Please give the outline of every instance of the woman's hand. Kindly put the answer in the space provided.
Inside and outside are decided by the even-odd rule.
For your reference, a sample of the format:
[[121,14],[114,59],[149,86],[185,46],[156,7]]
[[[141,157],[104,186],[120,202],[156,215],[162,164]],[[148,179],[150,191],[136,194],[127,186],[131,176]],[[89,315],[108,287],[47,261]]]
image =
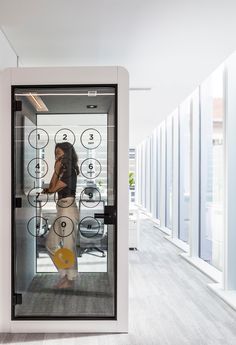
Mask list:
[[49,188],[44,188],[41,193],[42,194],[48,194],[49,192]]

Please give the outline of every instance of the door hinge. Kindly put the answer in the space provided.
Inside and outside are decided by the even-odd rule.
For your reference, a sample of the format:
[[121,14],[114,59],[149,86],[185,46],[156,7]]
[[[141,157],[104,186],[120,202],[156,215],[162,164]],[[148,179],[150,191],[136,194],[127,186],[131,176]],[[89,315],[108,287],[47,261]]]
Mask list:
[[15,100],[13,104],[13,110],[16,111],[22,111],[22,101],[18,100]]
[[22,304],[22,294],[18,294],[17,293],[13,294],[13,305]]
[[22,208],[22,198],[18,197],[16,197],[15,200],[15,208]]

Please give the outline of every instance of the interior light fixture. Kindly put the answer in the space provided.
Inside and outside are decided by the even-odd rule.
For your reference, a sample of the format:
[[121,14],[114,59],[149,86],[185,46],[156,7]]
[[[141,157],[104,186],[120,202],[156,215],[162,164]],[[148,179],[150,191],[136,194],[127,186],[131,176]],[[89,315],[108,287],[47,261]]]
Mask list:
[[27,98],[29,101],[38,112],[44,112],[46,111],[47,113],[48,109],[47,107],[40,96],[30,93],[29,94],[27,97]]
[[93,109],[97,108],[97,105],[87,105],[88,110],[89,109]]
[[153,89],[150,87],[131,87],[130,86],[129,91],[150,91]]

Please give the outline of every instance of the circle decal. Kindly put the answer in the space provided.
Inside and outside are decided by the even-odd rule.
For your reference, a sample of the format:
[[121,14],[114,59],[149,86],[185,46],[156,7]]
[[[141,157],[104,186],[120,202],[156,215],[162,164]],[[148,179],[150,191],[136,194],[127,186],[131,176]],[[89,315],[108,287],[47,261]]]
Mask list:
[[74,224],[72,220],[69,217],[65,216],[61,216],[57,218],[56,219],[53,224],[53,229],[56,234],[60,237],[67,237],[71,235],[74,230]]
[[81,167],[80,170],[83,176],[89,179],[93,179],[97,177],[98,177],[102,170],[100,162],[97,159],[93,158],[87,158],[81,163]]
[[30,190],[27,196],[28,201],[30,205],[37,208],[41,208],[41,207],[45,206],[48,201],[48,194],[42,194],[42,188],[39,187],[35,187]]
[[100,228],[100,224],[97,219],[93,218],[94,217],[87,216],[80,221],[79,226],[79,230],[81,234],[85,237],[90,238],[95,237],[99,232]]
[[73,267],[74,264],[76,259],[74,254],[70,249],[66,248],[59,248],[55,253],[53,260],[58,268],[63,269],[65,269]]
[[59,130],[58,130],[55,135],[54,140],[56,144],[59,143],[69,142],[73,147],[74,144],[76,139],[74,134],[73,131],[67,128],[63,128]]
[[[75,201],[75,197],[72,198],[71,202],[67,202],[69,201],[63,199],[63,198],[59,200],[58,199],[58,194],[57,191],[54,195],[54,200],[57,206],[61,208],[67,208],[71,206],[74,202]],[[69,190],[71,191],[70,188]]]
[[46,147],[49,141],[49,136],[47,132],[43,129],[39,128],[36,128],[30,132],[28,137],[28,141],[31,146],[36,149],[41,149]]
[[93,187],[87,187],[81,192],[80,199],[81,201],[84,206],[89,208],[93,208],[97,206],[101,201],[101,196],[100,192],[97,188]]
[[80,136],[81,143],[85,148],[90,149],[94,149],[98,147],[101,143],[102,139],[101,135],[97,130],[93,128],[89,128],[82,132],[81,137]]
[[47,228],[48,224],[46,219],[40,216],[35,216],[30,219],[29,220],[27,224],[27,229],[30,234],[34,237],[39,237],[45,235],[46,231],[47,233]]
[[44,159],[40,158],[34,158],[28,163],[27,170],[30,176],[31,176],[34,178],[38,179],[42,178],[47,174],[48,170],[48,165],[46,161]]
[[74,171],[74,169],[72,167],[72,160],[69,158],[61,158],[61,166],[59,172],[56,171],[54,167],[55,172],[58,177],[62,176],[65,172],[67,174],[65,175],[69,178],[71,177]]

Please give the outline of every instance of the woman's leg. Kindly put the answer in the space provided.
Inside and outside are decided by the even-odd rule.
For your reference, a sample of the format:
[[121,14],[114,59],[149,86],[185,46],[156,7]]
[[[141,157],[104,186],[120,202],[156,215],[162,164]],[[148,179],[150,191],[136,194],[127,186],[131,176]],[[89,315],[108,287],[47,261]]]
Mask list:
[[[71,282],[76,279],[78,273],[77,258],[76,240],[77,234],[77,230],[79,219],[79,212],[76,203],[69,197],[63,199],[63,207],[57,206],[57,215],[49,231],[46,241],[46,247],[50,256],[62,279],[59,282],[56,287],[69,287],[70,284],[67,286],[67,281]],[[62,243],[62,247],[70,250],[74,255],[74,260],[70,268],[63,269],[57,266],[54,260],[55,252],[61,248],[61,241]],[[68,203],[69,207],[66,207],[66,203]]]
[[77,230],[79,219],[79,212],[76,203],[72,197],[68,197],[61,200],[61,204],[59,200],[59,205],[63,205],[63,207],[60,207],[59,213],[58,223],[60,234],[62,234],[62,247],[69,250],[73,253],[74,257],[73,262],[70,267],[63,270],[64,275],[66,274],[69,281],[75,280],[78,274],[77,255],[76,242],[77,234]]
[[77,239],[78,216],[78,210],[76,206],[70,206],[67,211],[67,215],[70,219],[73,225],[73,230],[71,234],[70,232],[70,235],[63,238],[63,248],[66,248],[70,250],[74,255],[74,261],[73,265],[69,268],[65,269],[67,276],[69,280],[75,280],[78,274],[77,253],[77,249],[76,245]]
[[60,242],[61,244],[61,237],[57,234],[61,234],[61,229],[57,220],[61,213],[57,212],[57,215],[53,222],[48,234],[48,237],[47,235],[45,246],[51,259],[53,262],[53,263],[60,274],[61,279],[62,278],[66,276],[66,274],[65,270],[62,269],[57,266],[54,260],[55,252],[61,248]]

